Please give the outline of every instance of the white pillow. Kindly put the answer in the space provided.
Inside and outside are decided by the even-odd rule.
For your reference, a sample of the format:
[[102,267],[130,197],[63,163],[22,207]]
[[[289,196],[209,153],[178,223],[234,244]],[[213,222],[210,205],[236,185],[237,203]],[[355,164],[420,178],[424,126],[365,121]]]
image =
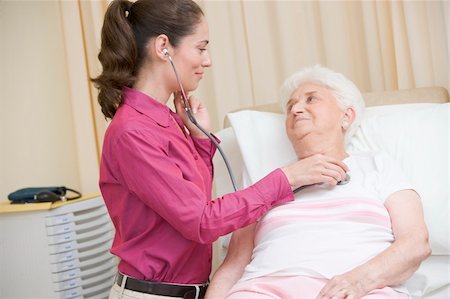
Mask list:
[[283,114],[245,110],[240,112],[230,113],[227,115],[236,136],[236,139],[241,151],[242,157],[251,182],[255,182],[262,178],[270,172],[275,169],[296,160],[296,155],[285,132],[284,121],[285,117]]
[[[381,149],[393,157],[397,161],[422,197],[426,222],[430,233],[430,242],[434,255],[449,254],[449,214],[449,118],[450,104],[409,104],[373,107],[367,108],[360,128],[350,142],[349,151]],[[296,156],[288,139],[285,132],[284,122],[285,116],[281,114],[246,110],[227,114],[234,131],[250,181],[255,182],[274,169],[285,165],[295,160]]]
[[429,104],[425,105],[411,104],[407,109],[398,111],[396,106],[389,110],[389,106],[377,111],[364,120],[356,135],[352,140],[350,150],[378,149],[387,153],[397,161],[422,198],[426,222],[430,233],[431,246],[434,255],[450,254],[449,241],[449,217],[450,213],[449,201],[449,122],[450,104]]

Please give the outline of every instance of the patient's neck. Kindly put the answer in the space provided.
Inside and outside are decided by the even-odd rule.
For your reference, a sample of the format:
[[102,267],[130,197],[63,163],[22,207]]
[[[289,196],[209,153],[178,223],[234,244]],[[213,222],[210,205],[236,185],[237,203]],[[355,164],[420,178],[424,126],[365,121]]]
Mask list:
[[322,139],[318,140],[310,139],[308,140],[303,140],[294,145],[294,148],[299,159],[303,159],[311,156],[317,154],[322,154],[327,156],[341,161],[345,159],[348,155],[346,151],[345,152],[344,140],[336,139]]

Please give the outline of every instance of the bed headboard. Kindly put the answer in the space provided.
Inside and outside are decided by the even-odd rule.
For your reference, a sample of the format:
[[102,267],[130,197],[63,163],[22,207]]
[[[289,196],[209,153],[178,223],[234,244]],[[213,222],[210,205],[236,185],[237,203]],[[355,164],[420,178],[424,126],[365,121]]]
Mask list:
[[[392,104],[420,103],[443,103],[450,102],[449,94],[446,88],[442,87],[423,87],[421,88],[416,88],[400,90],[379,92],[363,93],[366,106],[394,105]],[[279,102],[266,104],[240,109],[232,112],[250,109],[250,110],[283,113],[282,109]],[[229,127],[229,122],[227,118],[224,119],[224,128]]]

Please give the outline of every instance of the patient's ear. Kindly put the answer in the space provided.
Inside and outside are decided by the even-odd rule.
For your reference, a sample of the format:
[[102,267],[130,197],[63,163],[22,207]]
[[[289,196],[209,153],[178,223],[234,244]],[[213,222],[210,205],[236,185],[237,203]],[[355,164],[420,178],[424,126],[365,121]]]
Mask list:
[[354,120],[356,115],[355,113],[355,109],[352,107],[348,107],[345,111],[343,116],[342,123],[342,127],[345,131],[346,130],[350,127]]

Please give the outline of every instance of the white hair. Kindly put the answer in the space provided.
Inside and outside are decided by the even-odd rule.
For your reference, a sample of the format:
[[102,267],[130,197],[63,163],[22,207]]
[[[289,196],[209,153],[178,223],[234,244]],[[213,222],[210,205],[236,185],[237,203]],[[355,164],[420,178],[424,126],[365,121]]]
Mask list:
[[365,104],[361,93],[354,83],[341,74],[316,64],[315,66],[304,68],[295,73],[285,80],[280,89],[281,95],[281,104],[284,111],[286,112],[286,106],[293,92],[295,92],[302,84],[309,83],[319,84],[330,89],[335,96],[339,107],[343,112],[349,107],[353,107],[355,111],[355,118],[351,125],[346,132],[345,143],[347,144],[358,128],[364,113]]

